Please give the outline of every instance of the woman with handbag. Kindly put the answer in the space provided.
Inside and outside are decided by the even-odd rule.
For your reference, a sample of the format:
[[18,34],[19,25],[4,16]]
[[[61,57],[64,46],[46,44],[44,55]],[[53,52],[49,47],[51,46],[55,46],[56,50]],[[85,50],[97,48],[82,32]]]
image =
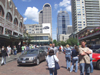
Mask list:
[[75,68],[75,72],[77,72],[78,68],[78,53],[79,55],[78,51],[78,47],[76,45],[75,47],[72,51],[72,65],[70,69],[70,73],[71,72],[73,71],[74,63],[76,63]]
[[53,75],[54,72],[54,75],[57,75],[57,70],[56,65],[58,68],[60,66],[57,66],[58,64],[57,63],[59,60],[55,54],[54,56],[54,50],[52,49],[49,50],[49,55],[47,56],[46,61],[47,61],[50,74],[51,75]]

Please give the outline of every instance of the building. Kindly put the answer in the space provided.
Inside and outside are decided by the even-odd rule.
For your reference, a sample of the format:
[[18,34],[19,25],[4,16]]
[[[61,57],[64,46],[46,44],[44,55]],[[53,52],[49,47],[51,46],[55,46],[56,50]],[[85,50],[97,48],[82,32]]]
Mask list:
[[18,43],[22,41],[22,37],[25,30],[25,25],[23,23],[23,18],[18,11],[16,6],[14,4],[12,0],[0,0],[0,48],[3,44],[4,46],[11,45],[11,47],[14,45],[18,45]]
[[100,26],[100,0],[71,0],[72,10],[72,20],[73,32],[78,32],[88,26]]
[[69,34],[73,33],[72,25],[67,25],[67,33],[65,34]]
[[66,34],[67,32],[67,25],[69,25],[69,16],[67,12],[65,11],[60,11],[57,16],[57,41],[60,41],[59,38],[60,40],[59,35],[62,34]]
[[[31,43],[30,41],[31,44],[42,45],[47,45],[51,43],[52,39],[50,35],[50,29],[46,29],[46,31],[43,26],[45,25],[37,24],[32,24],[28,25],[24,25],[26,26],[27,34],[28,32],[31,38]],[[46,25],[47,25],[47,24],[46,23]],[[49,32],[48,33],[48,31],[49,31]]]
[[71,34],[60,34],[59,37],[59,41],[64,41],[64,42],[68,40],[69,39],[69,35]]
[[43,33],[42,30],[42,25],[40,24],[29,24],[24,26],[26,26],[27,33],[28,32],[30,34],[34,34]]
[[79,32],[77,33],[79,41],[80,43],[82,40],[86,41],[87,44],[100,44],[100,26],[96,27],[97,26],[87,26],[87,27],[83,29]]
[[43,5],[43,9],[39,12],[39,24],[47,26],[46,25],[48,26],[49,24],[50,30],[50,34],[52,38],[52,9],[50,4],[48,3],[47,3]]

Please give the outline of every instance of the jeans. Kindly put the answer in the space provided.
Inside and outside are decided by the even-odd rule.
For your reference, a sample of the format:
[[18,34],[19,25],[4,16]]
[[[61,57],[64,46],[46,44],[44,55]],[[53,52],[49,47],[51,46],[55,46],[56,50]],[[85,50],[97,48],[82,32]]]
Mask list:
[[3,56],[1,62],[1,64],[6,64],[6,56]]
[[14,51],[14,55],[18,54],[17,53],[17,51]]
[[82,63],[80,63],[80,75],[84,75],[84,71],[85,71],[85,75],[90,75],[90,64]]
[[66,61],[67,69],[70,68],[71,58],[71,56],[67,57],[66,56]]
[[72,65],[70,69],[70,73],[71,72],[73,71],[74,63],[76,63],[75,68],[75,72],[77,72],[78,68],[78,57],[73,57],[72,61]]
[[24,54],[24,50],[23,49],[21,54]]
[[50,75],[53,75],[54,72],[54,75],[57,75],[57,70],[54,68],[49,68]]
[[93,73],[93,69],[92,58],[90,58],[90,73]]

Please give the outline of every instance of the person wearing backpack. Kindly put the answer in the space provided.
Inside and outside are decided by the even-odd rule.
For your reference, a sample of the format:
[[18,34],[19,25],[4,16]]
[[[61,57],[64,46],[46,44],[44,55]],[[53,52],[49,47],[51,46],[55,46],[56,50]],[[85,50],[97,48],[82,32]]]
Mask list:
[[46,58],[46,59],[48,66],[50,74],[51,75],[53,75],[54,72],[54,75],[57,75],[57,69],[55,69],[55,61],[58,62],[59,60],[55,54],[54,55],[54,51],[55,50],[51,49],[49,50],[49,54]]
[[71,57],[72,52],[68,44],[67,44],[65,49],[64,52],[65,52],[66,64],[68,71],[70,69]]

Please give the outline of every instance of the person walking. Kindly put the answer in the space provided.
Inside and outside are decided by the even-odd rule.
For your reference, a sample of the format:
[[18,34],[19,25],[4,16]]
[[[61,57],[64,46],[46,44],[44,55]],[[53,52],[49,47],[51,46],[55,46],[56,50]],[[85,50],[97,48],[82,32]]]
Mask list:
[[57,75],[57,70],[55,68],[55,61],[58,62],[59,60],[55,54],[54,55],[54,50],[52,49],[50,49],[49,54],[46,58],[46,62],[47,61],[50,74],[51,75],[53,75],[54,72],[54,75]]
[[64,49],[65,52],[66,64],[68,71],[70,69],[71,57],[72,52],[68,44],[67,43],[65,50]]
[[75,72],[77,72],[78,68],[78,53],[79,55],[78,51],[78,47],[76,45],[75,47],[72,51],[72,65],[70,69],[70,73],[71,72],[73,71],[74,63],[76,63],[75,68]]
[[8,57],[10,57],[11,52],[11,48],[10,45],[8,45],[7,50]]
[[16,46],[13,47],[14,55],[18,54],[17,53],[17,49]]
[[87,44],[85,43],[87,42],[83,41],[82,40],[81,45],[83,47],[79,48],[79,56],[80,70],[80,75],[84,75],[84,71],[85,71],[85,75],[90,75],[90,59],[89,54],[91,54],[92,53],[89,48],[85,46]]
[[89,53],[90,59],[90,73],[93,73],[93,66],[92,62],[93,58],[92,57],[93,51],[89,48],[91,48],[91,45],[87,45],[87,46],[90,50],[92,53],[90,55]]
[[55,44],[53,42],[52,47],[49,48],[54,50],[54,54],[58,57],[58,48],[56,46],[55,48]]
[[2,46],[1,53],[2,55],[1,66],[6,64],[6,54],[7,52],[4,46]]
[[21,48],[22,48],[22,54],[24,54],[25,48],[24,44]]

